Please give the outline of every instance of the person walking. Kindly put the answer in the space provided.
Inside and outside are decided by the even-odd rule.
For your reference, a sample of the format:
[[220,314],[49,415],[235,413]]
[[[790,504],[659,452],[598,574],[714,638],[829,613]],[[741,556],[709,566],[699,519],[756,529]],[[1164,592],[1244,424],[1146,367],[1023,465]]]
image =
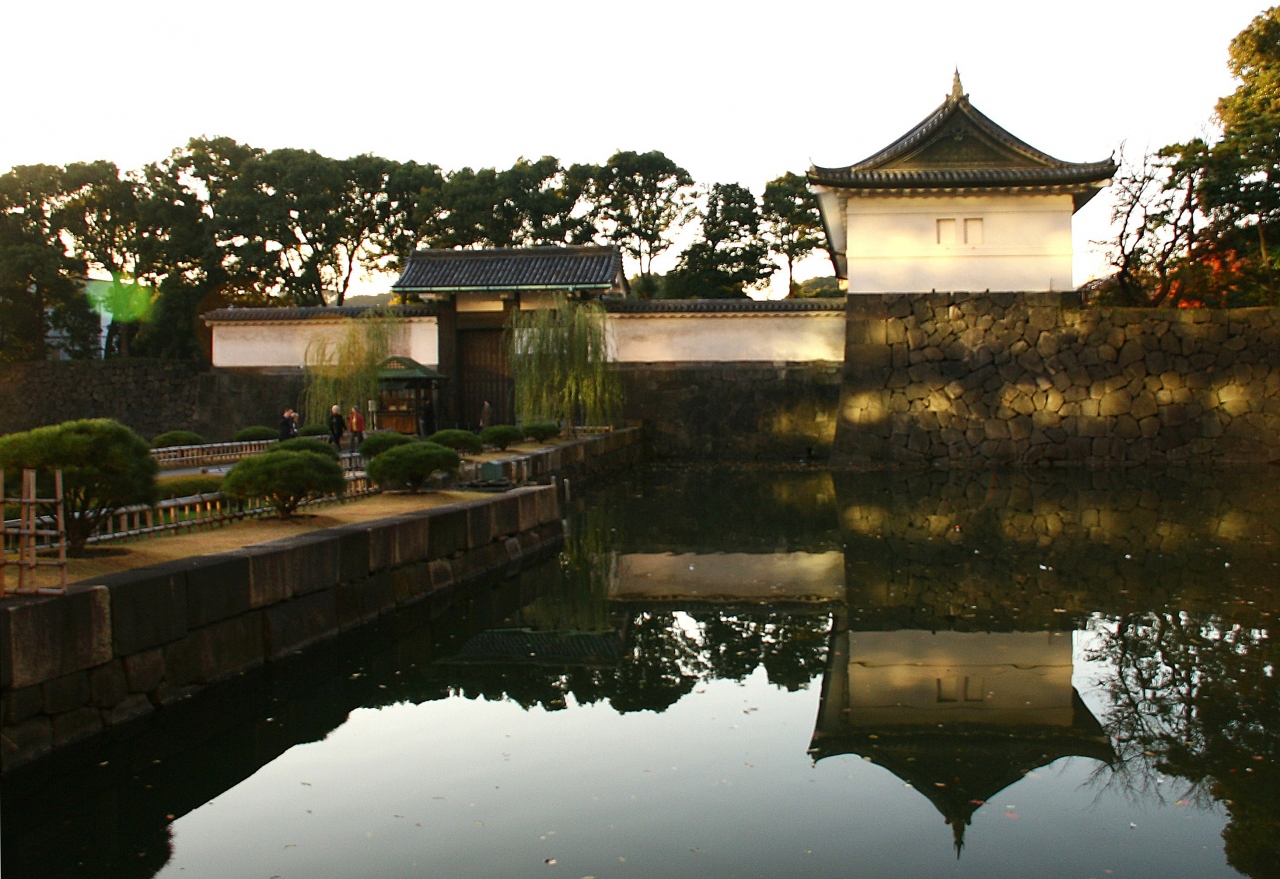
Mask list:
[[278,440],[283,441],[288,440],[294,435],[295,423],[292,417],[292,410],[286,407],[283,411],[278,430]]
[[350,450],[352,454],[356,453],[364,438],[365,422],[358,406],[352,406],[350,409],[348,423],[350,434]]
[[347,429],[346,423],[340,411],[340,407],[336,404],[331,407],[331,413],[328,420],[328,425],[330,437],[330,441],[340,452],[342,438]]
[[290,438],[295,438],[299,436],[299,426],[298,428],[299,415],[296,410],[289,409],[290,425]]
[[432,435],[436,432],[435,425],[435,415],[432,400],[428,396],[423,402],[418,412],[419,428],[420,435],[425,438]]
[[492,413],[492,408],[489,401],[485,400],[482,406],[480,415],[479,426],[482,431],[491,425]]

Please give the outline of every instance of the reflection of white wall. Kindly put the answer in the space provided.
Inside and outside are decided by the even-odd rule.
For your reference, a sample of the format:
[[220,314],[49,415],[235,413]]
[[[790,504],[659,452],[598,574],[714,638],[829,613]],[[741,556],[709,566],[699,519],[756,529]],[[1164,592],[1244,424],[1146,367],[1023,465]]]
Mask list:
[[791,552],[787,553],[683,553],[642,553],[624,554],[619,557],[616,577],[610,588],[610,598],[625,600],[655,600],[671,598],[760,601],[765,600],[832,601],[843,599],[845,588],[845,566],[843,552],[809,553]]
[[[350,326],[347,320],[300,320],[296,321],[229,322],[213,324],[213,365],[217,367],[301,367],[305,365],[307,349],[315,341],[323,341],[332,346],[340,344]],[[393,334],[390,353],[400,356],[407,356],[422,364],[434,366],[438,363],[438,345],[437,322],[435,317],[414,317],[406,320]]]
[[844,361],[845,317],[842,311],[820,313],[745,315],[741,314],[655,315],[609,315],[609,329],[616,360],[622,362],[760,361],[777,362]]
[[852,725],[964,723],[1072,725],[1072,643],[1070,633],[976,633],[900,631],[896,632],[847,632],[848,669],[847,706],[844,722]]
[[847,199],[846,250],[850,293],[955,291],[1039,291],[1072,289],[1072,197],[1068,195],[1008,195],[975,197],[857,197]]

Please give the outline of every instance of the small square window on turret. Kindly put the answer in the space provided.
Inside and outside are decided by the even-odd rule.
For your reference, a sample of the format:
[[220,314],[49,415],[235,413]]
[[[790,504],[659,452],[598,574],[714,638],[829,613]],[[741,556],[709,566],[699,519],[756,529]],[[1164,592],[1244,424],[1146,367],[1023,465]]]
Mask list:
[[956,219],[937,219],[936,226],[937,243],[940,245],[953,245],[957,243]]
[[982,218],[966,218],[964,221],[964,243],[968,245],[980,245],[984,243],[984,226]]

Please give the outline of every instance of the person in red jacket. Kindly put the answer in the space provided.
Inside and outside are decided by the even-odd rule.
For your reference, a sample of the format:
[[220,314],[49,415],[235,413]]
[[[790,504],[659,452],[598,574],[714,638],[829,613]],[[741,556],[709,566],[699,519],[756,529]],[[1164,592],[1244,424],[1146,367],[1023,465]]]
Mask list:
[[357,451],[364,438],[365,422],[358,406],[352,406],[349,414],[348,425],[350,433],[350,449],[353,454]]

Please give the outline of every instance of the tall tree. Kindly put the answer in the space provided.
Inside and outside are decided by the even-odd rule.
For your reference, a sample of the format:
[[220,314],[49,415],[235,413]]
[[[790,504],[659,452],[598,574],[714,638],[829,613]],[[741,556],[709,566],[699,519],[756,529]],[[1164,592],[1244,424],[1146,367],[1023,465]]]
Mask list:
[[594,199],[608,235],[639,263],[641,275],[648,278],[652,270],[652,260],[671,246],[670,232],[688,218],[692,205],[693,181],[689,173],[659,151],[646,152],[618,151],[594,173]]
[[17,166],[0,177],[0,360],[30,360],[61,356],[83,358],[97,355],[100,326],[83,291],[82,283],[86,268],[83,260],[71,254],[58,214],[65,195],[65,170],[48,165]]
[[767,183],[764,191],[762,217],[762,233],[771,255],[782,256],[786,262],[788,282],[788,295],[795,295],[797,285],[794,279],[794,264],[809,254],[821,244],[822,224],[816,200],[810,191],[804,176],[788,172]]
[[720,183],[712,186],[707,192],[705,205],[698,213],[702,235],[681,256],[680,265],[667,277],[664,293],[675,298],[739,298],[746,296],[745,289],[768,278],[773,269],[768,260],[768,249],[759,236],[761,218],[759,204],[751,192],[741,185]]
[[591,179],[589,168],[577,165],[565,170],[555,157],[545,156],[533,162],[520,157],[510,169],[481,168],[477,171],[466,166],[448,175],[441,193],[441,211],[425,226],[429,241],[436,247],[460,247],[485,246],[500,247],[582,243],[589,240],[594,233],[586,198]]

